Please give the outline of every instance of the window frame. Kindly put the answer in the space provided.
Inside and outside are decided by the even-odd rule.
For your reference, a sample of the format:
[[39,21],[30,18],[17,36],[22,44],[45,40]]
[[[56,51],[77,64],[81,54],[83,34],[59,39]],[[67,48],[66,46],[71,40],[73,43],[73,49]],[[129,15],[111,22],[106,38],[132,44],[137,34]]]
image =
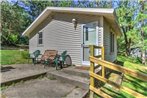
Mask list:
[[110,53],[114,53],[115,49],[115,42],[114,38],[115,36],[113,32],[111,30],[110,35]]
[[[42,45],[43,44],[43,32],[39,32],[38,35],[38,45]],[[40,39],[41,41],[42,43],[40,43]],[[40,36],[40,34],[41,34],[41,35]]]

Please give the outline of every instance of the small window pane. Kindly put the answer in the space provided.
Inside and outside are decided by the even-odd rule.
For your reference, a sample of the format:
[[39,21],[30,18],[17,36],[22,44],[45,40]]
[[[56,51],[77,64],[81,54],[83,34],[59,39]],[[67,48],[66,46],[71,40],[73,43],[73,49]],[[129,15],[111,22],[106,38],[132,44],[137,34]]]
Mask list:
[[39,32],[38,35],[38,44],[43,44],[43,36],[42,32]]
[[42,44],[42,39],[39,39],[39,44]]
[[39,38],[42,38],[42,32],[39,33]]

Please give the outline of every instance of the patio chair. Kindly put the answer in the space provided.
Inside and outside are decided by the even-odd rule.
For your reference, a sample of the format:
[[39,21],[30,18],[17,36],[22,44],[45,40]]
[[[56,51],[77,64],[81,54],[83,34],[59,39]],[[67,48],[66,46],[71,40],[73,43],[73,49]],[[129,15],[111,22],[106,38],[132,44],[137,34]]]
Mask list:
[[51,64],[54,60],[55,59],[58,52],[59,51],[53,50],[45,50],[45,51],[41,58],[41,63],[44,64],[44,67]]
[[34,65],[37,63],[39,55],[41,55],[40,52],[40,50],[38,50],[34,51],[34,52],[30,54],[30,60],[31,58]]
[[67,51],[63,51],[63,53],[61,53],[61,55],[56,56],[55,60],[54,58],[54,62],[56,66],[56,71],[58,68],[59,66],[60,68],[61,69],[66,66],[67,68],[68,65],[72,65],[71,57],[68,55],[67,56]]

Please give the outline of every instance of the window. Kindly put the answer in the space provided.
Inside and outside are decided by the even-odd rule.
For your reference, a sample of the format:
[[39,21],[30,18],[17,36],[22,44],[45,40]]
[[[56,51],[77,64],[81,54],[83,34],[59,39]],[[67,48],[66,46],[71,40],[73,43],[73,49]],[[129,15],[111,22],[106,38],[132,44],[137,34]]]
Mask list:
[[43,34],[44,33],[40,32],[38,34],[38,44],[43,44]]
[[86,33],[85,31],[86,35],[86,41],[88,41],[88,27],[86,27]]
[[114,52],[114,35],[111,31],[110,36],[110,52]]
[[84,26],[83,27],[83,32],[84,36],[83,34],[85,41],[88,41],[89,39],[88,37],[89,33],[88,35],[89,31],[88,33],[88,27]]

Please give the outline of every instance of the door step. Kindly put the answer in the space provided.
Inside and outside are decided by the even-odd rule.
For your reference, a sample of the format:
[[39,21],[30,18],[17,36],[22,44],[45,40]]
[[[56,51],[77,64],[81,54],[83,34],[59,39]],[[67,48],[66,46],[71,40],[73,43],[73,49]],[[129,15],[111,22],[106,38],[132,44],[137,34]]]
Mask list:
[[63,72],[68,74],[82,77],[90,79],[89,78],[89,71],[87,70],[82,70],[78,69],[75,67],[68,67],[70,68],[65,68],[62,70]]

